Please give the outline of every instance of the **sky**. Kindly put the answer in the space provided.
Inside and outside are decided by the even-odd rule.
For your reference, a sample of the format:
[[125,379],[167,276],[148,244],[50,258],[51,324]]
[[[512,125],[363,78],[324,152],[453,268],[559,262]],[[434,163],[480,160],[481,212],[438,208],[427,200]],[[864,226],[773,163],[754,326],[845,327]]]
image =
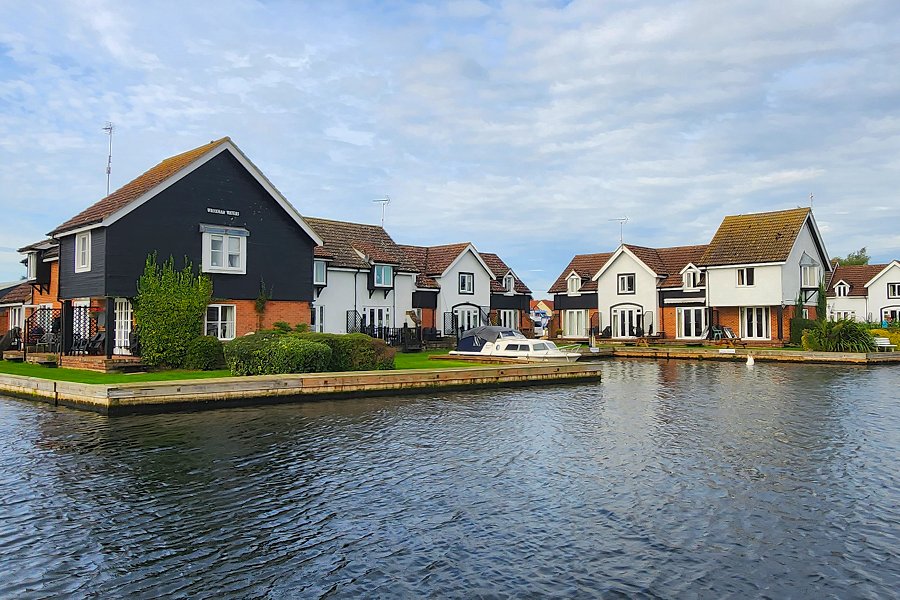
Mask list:
[[866,246],[875,263],[900,258],[900,15],[892,1],[809,0],[492,2],[247,1],[142,2],[91,0],[32,2],[0,0],[0,282],[25,275],[16,249],[44,238],[47,232],[105,195],[108,140],[102,126],[114,122],[111,186],[116,189],[165,158],[228,135],[303,215],[378,224],[382,206],[372,200],[389,196],[384,225],[396,242],[426,245],[470,241],[481,251],[498,253],[540,298],[576,253],[612,251],[618,246],[622,216],[625,243],[659,247],[707,243],[724,215],[809,206],[810,199],[829,254],[837,257]]

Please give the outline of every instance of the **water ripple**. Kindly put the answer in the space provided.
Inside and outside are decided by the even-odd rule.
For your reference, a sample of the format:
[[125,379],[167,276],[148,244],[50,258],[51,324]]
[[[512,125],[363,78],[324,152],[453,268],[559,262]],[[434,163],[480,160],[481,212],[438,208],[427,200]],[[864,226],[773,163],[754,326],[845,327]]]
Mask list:
[[523,598],[728,598],[891,597],[900,587],[900,486],[896,464],[900,453],[897,369],[691,363],[626,361],[605,363],[603,384],[289,405],[113,419],[0,398],[0,597],[381,598]]

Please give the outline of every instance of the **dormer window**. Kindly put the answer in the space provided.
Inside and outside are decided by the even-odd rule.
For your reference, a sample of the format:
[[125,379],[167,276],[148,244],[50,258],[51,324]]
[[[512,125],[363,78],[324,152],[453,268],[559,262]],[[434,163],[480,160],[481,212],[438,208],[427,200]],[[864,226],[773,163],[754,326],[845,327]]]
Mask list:
[[37,252],[28,252],[26,261],[27,269],[27,281],[33,281],[37,279]]
[[513,274],[507,274],[504,279],[504,287],[507,292],[514,292],[515,280]]
[[848,296],[849,292],[849,285],[842,282],[835,286],[835,293],[836,297],[844,297]]
[[689,270],[684,273],[684,289],[694,289],[699,287],[700,273],[696,270]]
[[801,287],[806,288],[815,288],[819,286],[819,274],[820,270],[818,266],[814,265],[801,267]]
[[75,235],[75,261],[74,270],[76,273],[87,272],[91,271],[91,231],[87,231]]
[[374,285],[377,287],[389,288],[393,286],[393,267],[390,265],[383,265],[377,264],[373,266],[374,274]]
[[313,279],[313,285],[325,286],[327,282],[327,266],[325,260],[314,260]]
[[567,280],[567,291],[570,293],[577,293],[581,286],[581,279],[578,275],[573,273]]
[[635,274],[631,273],[632,274],[622,274],[618,275],[618,294],[635,294]]

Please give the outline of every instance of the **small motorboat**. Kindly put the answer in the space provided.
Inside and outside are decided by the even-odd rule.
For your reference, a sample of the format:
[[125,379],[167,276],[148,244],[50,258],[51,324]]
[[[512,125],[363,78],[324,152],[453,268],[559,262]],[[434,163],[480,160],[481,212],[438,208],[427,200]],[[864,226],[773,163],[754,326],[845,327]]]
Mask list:
[[526,338],[522,333],[515,329],[496,326],[480,326],[466,331],[459,338],[456,350],[449,353],[453,355],[474,356],[486,356],[517,359],[527,362],[574,362],[582,356],[579,352],[570,351],[574,346],[557,347],[552,341]]

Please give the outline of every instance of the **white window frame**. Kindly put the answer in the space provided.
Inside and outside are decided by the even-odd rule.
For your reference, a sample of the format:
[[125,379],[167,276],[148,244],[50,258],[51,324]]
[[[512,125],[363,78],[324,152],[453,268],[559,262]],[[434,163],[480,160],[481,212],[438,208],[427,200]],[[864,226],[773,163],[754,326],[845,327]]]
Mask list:
[[[676,339],[701,339],[706,328],[706,309],[701,307],[676,307]],[[689,335],[686,335],[683,330],[686,323],[686,318],[690,320],[692,327]],[[700,314],[699,323],[699,330],[697,327],[697,315]]]
[[802,311],[802,318],[805,319],[809,319],[809,309],[807,308],[803,308]]
[[[212,273],[235,274],[246,274],[247,252],[247,235],[235,235],[231,233],[207,232],[203,232],[202,237],[202,268],[203,272]],[[222,266],[216,266],[212,265],[212,241],[219,238],[222,242]],[[238,266],[234,267],[228,266],[228,258],[231,253],[229,247],[231,240],[238,240]]]
[[92,244],[91,235],[91,230],[75,234],[74,273],[91,272],[91,248]]
[[504,287],[506,291],[511,293],[515,291],[515,277],[511,274],[507,274],[504,278]]
[[[209,304],[204,315],[204,335],[213,335],[209,333],[211,325],[215,327],[215,337],[224,341],[230,340],[236,338],[236,305],[232,304]],[[209,321],[209,309],[217,309],[217,319],[213,321]],[[222,313],[222,309],[230,309],[231,320],[223,319]],[[230,324],[230,332],[228,329]],[[224,332],[223,325],[225,326]]]
[[514,309],[498,309],[498,319],[500,326],[518,329],[519,327],[518,310]]
[[[326,261],[322,260],[314,260],[313,277],[313,285],[327,285],[327,265]],[[321,274],[319,272],[321,268]],[[318,276],[321,275],[321,278]]]
[[769,306],[754,306],[752,307],[741,307],[740,312],[741,338],[746,339],[771,340],[771,316]]
[[27,281],[33,281],[37,279],[37,252],[28,252],[26,259]]
[[581,279],[578,275],[573,273],[567,280],[567,292],[570,294],[574,294],[578,292],[581,286]]
[[474,273],[461,272],[463,273],[459,273],[459,293],[469,295],[474,294]]
[[636,274],[632,273],[618,274],[618,294],[636,294]]
[[834,311],[832,316],[832,320],[856,320],[855,311],[843,310]]
[[564,336],[568,338],[582,338],[587,337],[587,326],[588,320],[587,313],[587,309],[568,309],[564,311]]
[[849,293],[849,286],[845,283],[841,283],[835,286],[835,293],[836,297],[847,297]]
[[900,283],[887,283],[887,296],[891,299],[900,298]]
[[737,287],[755,287],[755,267],[752,267],[737,268]]
[[20,305],[21,306],[12,306],[8,308],[8,329],[12,329],[16,327],[23,328],[24,326],[24,307]]
[[457,326],[462,332],[481,325],[481,311],[476,307],[470,305],[456,306],[453,310],[457,322]]
[[366,326],[372,327],[385,328],[393,327],[392,312],[391,307],[387,306],[371,306],[369,307],[364,307],[362,314],[366,321]]
[[684,277],[683,286],[685,290],[693,290],[699,288],[699,271],[691,269],[685,272]]
[[373,282],[375,287],[384,288],[388,288],[393,287],[393,265],[375,264],[373,267]]
[[315,304],[312,306],[311,317],[312,321],[311,326],[312,331],[317,332],[325,332],[324,323],[324,305]]
[[808,288],[818,287],[820,279],[820,270],[818,266],[815,265],[801,266],[801,287]]

